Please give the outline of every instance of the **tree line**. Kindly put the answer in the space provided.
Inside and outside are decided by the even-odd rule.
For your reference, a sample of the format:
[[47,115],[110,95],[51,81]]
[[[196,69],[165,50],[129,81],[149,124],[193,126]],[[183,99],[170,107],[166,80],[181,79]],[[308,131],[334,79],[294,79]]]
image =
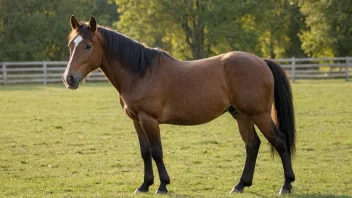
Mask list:
[[352,0],[346,0],[132,0],[60,0],[56,1],[36,0],[0,0],[0,61],[64,60],[68,60],[69,53],[67,47],[66,37],[70,29],[69,18],[73,13],[79,20],[88,20],[91,14],[97,19],[98,24],[110,27],[130,37],[151,47],[157,47],[167,51],[177,58],[187,60],[204,58],[231,51],[246,51],[267,58],[302,57],[317,57],[352,56]]

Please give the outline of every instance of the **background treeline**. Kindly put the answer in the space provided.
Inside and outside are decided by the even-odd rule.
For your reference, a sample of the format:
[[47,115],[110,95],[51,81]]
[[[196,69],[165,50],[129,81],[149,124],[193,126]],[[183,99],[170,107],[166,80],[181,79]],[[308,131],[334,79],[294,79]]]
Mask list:
[[90,15],[94,15],[99,24],[110,27],[152,47],[159,47],[169,52],[174,56],[181,59],[198,59],[236,50],[247,51],[262,57],[272,58],[291,57],[311,57],[352,56],[352,0],[57,0],[53,1],[43,0],[0,0],[0,61],[64,60],[68,60],[68,54],[66,37],[70,29],[69,18],[73,13],[79,20],[88,20]]

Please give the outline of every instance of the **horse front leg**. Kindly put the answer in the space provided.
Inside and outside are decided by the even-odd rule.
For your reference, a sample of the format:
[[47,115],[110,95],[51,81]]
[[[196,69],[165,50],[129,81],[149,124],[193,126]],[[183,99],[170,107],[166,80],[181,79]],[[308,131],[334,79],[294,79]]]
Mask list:
[[165,167],[163,160],[163,154],[161,141],[159,124],[157,120],[147,114],[143,112],[141,112],[138,117],[141,125],[144,131],[148,138],[151,150],[151,154],[157,166],[160,180],[160,184],[158,190],[155,192],[158,194],[164,194],[168,192],[166,186],[166,185],[170,183],[170,179]]
[[154,182],[154,177],[153,173],[152,162],[151,151],[148,139],[144,131],[139,123],[134,122],[134,126],[137,133],[140,145],[141,156],[142,156],[144,164],[144,181],[142,185],[135,191],[135,194],[143,192],[148,192],[149,188],[149,186],[153,184]]

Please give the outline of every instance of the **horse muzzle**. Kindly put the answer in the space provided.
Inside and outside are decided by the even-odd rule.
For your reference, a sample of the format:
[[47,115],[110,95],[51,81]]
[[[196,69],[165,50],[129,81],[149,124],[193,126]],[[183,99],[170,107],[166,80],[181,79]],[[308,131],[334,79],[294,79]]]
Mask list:
[[79,87],[79,83],[81,79],[81,75],[78,73],[72,73],[70,74],[64,73],[62,77],[63,81],[64,85],[65,83],[66,88],[70,89],[74,89],[73,90],[78,88]]

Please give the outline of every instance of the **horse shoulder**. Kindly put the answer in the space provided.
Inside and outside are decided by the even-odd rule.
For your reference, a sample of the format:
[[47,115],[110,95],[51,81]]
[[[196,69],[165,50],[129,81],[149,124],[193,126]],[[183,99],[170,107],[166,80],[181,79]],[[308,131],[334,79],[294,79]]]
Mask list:
[[132,93],[127,95],[127,94],[120,97],[120,102],[122,107],[124,111],[133,121],[138,122],[139,122],[139,117],[138,115],[142,112],[143,112],[151,116],[156,118],[159,117],[162,111],[162,106],[161,97],[155,94],[151,93],[146,93],[141,95]]

